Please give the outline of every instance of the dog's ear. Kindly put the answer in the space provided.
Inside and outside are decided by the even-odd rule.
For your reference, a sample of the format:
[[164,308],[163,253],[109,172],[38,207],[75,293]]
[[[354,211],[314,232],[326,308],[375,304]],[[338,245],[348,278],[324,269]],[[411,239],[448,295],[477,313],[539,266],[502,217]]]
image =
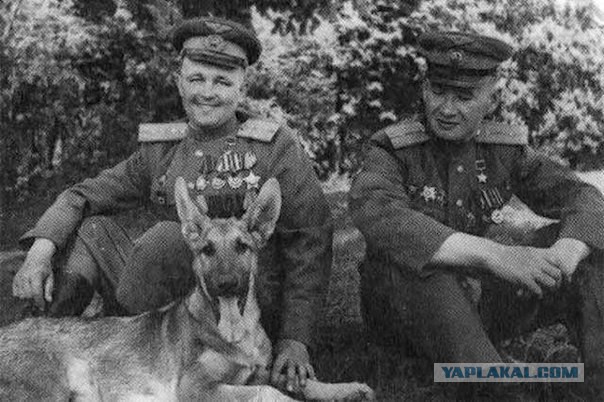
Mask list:
[[198,197],[199,207],[195,204],[189,195],[188,189],[184,179],[179,176],[176,180],[174,189],[176,206],[179,218],[182,224],[182,231],[186,240],[194,240],[199,237],[199,233],[203,227],[210,219],[205,215],[207,212],[207,206],[203,197]]
[[275,229],[276,223],[279,217],[281,208],[281,190],[278,182],[276,178],[271,178],[264,183],[256,199],[247,210],[243,218],[247,225],[249,233],[252,233],[262,247],[270,237]]

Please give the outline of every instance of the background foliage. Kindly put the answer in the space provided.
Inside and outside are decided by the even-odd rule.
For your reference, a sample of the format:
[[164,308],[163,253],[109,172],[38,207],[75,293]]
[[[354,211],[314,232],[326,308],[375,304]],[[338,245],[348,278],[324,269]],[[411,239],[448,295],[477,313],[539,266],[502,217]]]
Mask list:
[[2,3],[0,54],[0,162],[0,209],[3,213],[39,196],[54,197],[62,188],[126,157],[136,146],[136,126],[142,122],[167,121],[184,117],[173,81],[174,56],[166,40],[170,27],[185,16],[210,13],[232,17],[254,25],[265,48],[261,61],[250,71],[246,107],[287,121],[297,129],[322,178],[355,170],[360,146],[371,133],[405,115],[419,111],[418,87],[425,64],[417,55],[415,45],[418,33],[429,28],[467,30],[501,37],[517,47],[515,58],[502,69],[500,85],[503,100],[496,116],[504,120],[528,124],[533,144],[577,169],[602,168],[604,53],[600,40],[603,28],[594,23],[590,0],[577,1],[572,8],[551,0],[407,0],[291,1],[267,0],[250,1],[124,0],[15,0]]

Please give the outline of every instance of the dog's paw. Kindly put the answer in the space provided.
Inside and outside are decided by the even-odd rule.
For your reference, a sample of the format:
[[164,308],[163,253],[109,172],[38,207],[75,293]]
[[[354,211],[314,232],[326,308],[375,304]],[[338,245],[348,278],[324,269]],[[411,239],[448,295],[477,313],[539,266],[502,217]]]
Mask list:
[[376,399],[374,390],[366,384],[362,383],[355,383],[351,384],[351,388],[349,395],[346,396],[345,401],[373,401]]

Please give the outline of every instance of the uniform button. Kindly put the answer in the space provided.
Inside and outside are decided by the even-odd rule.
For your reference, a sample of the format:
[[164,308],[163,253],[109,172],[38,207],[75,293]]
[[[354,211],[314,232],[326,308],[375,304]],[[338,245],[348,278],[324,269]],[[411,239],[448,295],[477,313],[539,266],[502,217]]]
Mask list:
[[460,199],[459,198],[456,202],[456,206],[458,207],[462,207],[463,205],[463,201]]
[[458,173],[462,173],[464,171],[464,167],[462,165],[458,165],[456,169]]

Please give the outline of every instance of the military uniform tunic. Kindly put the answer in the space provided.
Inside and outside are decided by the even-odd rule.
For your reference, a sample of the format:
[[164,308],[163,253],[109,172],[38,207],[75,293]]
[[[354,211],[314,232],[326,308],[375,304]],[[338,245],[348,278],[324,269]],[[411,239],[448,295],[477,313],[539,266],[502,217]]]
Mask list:
[[[485,121],[473,139],[462,143],[444,141],[431,136],[420,118],[410,118],[374,134],[368,145],[362,169],[354,179],[349,196],[351,216],[367,242],[367,256],[361,267],[361,299],[364,318],[376,341],[392,344],[409,343],[436,362],[502,362],[492,340],[514,335],[539,322],[549,322],[554,313],[564,314],[581,339],[585,365],[594,373],[604,373],[604,257],[604,200],[597,189],[581,181],[570,171],[531,149],[527,144],[526,130],[519,127]],[[430,260],[446,239],[456,231],[482,236],[495,226],[505,224],[502,208],[515,194],[539,215],[559,220],[558,224],[547,226],[539,234],[545,238],[538,247],[550,246],[557,238],[573,238],[585,242],[592,250],[590,257],[582,262],[571,282],[557,291],[547,292],[542,301],[532,296],[518,298],[517,287],[501,279],[475,271],[431,265]],[[468,287],[468,275],[477,275],[482,285],[482,296],[476,300]]]
[[488,122],[483,124],[478,134],[473,140],[459,144],[433,139],[427,134],[421,121],[410,119],[378,132],[371,140],[362,170],[355,179],[350,194],[351,212],[355,223],[366,238],[370,256],[377,258],[387,258],[402,268],[424,275],[426,265],[447,237],[457,231],[481,236],[491,224],[501,224],[501,209],[514,193],[539,215],[562,221],[560,237],[576,238],[594,249],[604,250],[604,199],[595,188],[581,181],[570,171],[531,149],[527,144],[526,128]]
[[[331,261],[331,244],[332,228],[329,210],[313,169],[295,137],[289,130],[275,122],[243,117],[240,122],[234,119],[213,133],[193,131],[184,123],[141,125],[139,136],[142,146],[125,161],[64,191],[42,217],[34,228],[23,236],[22,241],[26,243],[36,237],[51,239],[59,248],[64,248],[85,217],[110,214],[146,203],[160,220],[178,221],[173,192],[175,179],[181,175],[187,183],[192,197],[204,196],[209,209],[209,217],[241,216],[264,182],[272,176],[278,179],[282,194],[282,208],[275,232],[261,256],[260,274],[283,292],[281,301],[271,298],[272,304],[277,303],[281,317],[280,337],[309,343],[319,304],[326,287]],[[130,279],[144,285],[145,277]]]

